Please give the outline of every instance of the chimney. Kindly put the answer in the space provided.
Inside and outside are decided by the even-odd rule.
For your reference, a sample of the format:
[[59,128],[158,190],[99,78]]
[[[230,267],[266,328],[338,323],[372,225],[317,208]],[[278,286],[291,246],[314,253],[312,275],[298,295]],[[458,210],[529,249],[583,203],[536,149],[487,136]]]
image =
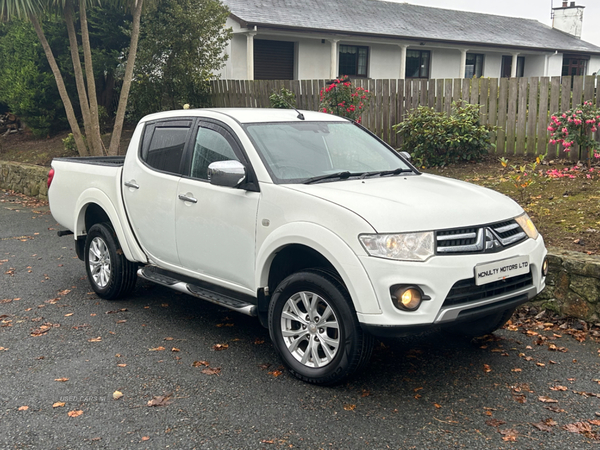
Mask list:
[[579,39],[581,38],[583,19],[583,14],[584,6],[577,6],[575,1],[563,1],[562,6],[553,8],[553,28],[569,34]]

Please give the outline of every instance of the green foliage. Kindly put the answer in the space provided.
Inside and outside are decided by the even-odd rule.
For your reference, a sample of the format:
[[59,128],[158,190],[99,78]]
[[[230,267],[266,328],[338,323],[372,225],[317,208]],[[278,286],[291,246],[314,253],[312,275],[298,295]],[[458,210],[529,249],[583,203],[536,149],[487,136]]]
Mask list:
[[142,17],[141,33],[128,112],[130,118],[136,120],[145,115],[157,111],[181,108],[183,104],[190,104],[191,108],[209,106],[209,81],[215,78],[214,72],[222,67],[225,59],[224,50],[231,36],[231,30],[223,28],[230,11],[218,0],[171,0],[157,4],[156,10]]
[[78,152],[74,137],[72,133],[69,133],[66,138],[62,139],[62,141],[64,149],[76,153]]
[[600,142],[597,141],[594,134],[600,126],[600,109],[590,101],[586,101],[583,105],[579,105],[575,108],[562,113],[556,113],[551,116],[551,122],[548,128],[550,132],[550,144],[561,143],[564,147],[565,152],[569,152],[574,143],[579,144],[579,159],[587,159],[589,168],[591,165],[591,157],[593,153],[595,158],[600,158]]
[[443,112],[437,112],[432,108],[421,106],[415,111],[409,114],[403,122],[393,126],[394,130],[402,136],[403,142],[401,150],[409,152],[415,161],[422,165],[430,167],[437,166],[443,166],[461,161],[478,161],[485,155],[491,146],[489,134],[497,128],[480,124],[479,118],[479,106],[465,103],[453,103],[452,113],[448,115]]
[[281,88],[279,92],[274,92],[269,96],[270,108],[286,109],[295,108],[296,106],[296,98],[295,94],[291,91],[285,88]]
[[362,88],[353,86],[348,76],[343,75],[336,79],[328,86],[321,89],[320,94],[320,111],[336,115],[350,119],[360,123],[362,119],[361,115],[363,110],[368,104],[371,99],[372,95],[369,91]]
[[[546,155],[538,155],[535,161],[529,164],[517,165],[510,165],[510,172],[508,173],[508,177],[516,189],[520,197],[520,203],[525,205],[530,194],[529,187],[536,183],[536,178],[543,176],[543,172],[539,168]],[[505,172],[508,168],[508,159],[503,157],[499,160]]]
[[38,39],[30,23],[14,19],[11,23],[0,23],[0,102],[4,103],[10,111],[19,117],[32,131],[37,137],[47,136],[51,131],[65,128],[66,124],[63,107],[58,92],[54,78],[50,70]]

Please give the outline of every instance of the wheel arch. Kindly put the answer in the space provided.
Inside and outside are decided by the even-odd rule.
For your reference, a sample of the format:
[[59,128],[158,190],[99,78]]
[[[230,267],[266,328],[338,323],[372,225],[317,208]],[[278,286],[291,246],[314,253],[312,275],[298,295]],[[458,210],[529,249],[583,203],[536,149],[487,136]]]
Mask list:
[[83,192],[77,200],[75,211],[76,211],[74,229],[73,227],[79,255],[79,250],[80,242],[85,240],[88,231],[95,223],[109,222],[116,234],[122,250],[127,259],[131,261],[145,261],[143,254],[139,248],[132,248],[130,243],[136,241],[129,229],[125,230],[117,210],[108,196],[99,189],[91,188]]
[[[350,247],[337,235],[328,229],[317,224],[311,223],[294,223],[280,227],[268,236],[259,249],[257,257],[256,286],[267,287],[272,292],[280,281],[288,275],[302,269],[315,268],[311,263],[316,264],[316,268],[322,268],[336,277],[347,288],[356,311],[365,314],[376,314],[381,312],[376,295],[370,280],[358,257]],[[292,259],[298,258],[297,262]]]

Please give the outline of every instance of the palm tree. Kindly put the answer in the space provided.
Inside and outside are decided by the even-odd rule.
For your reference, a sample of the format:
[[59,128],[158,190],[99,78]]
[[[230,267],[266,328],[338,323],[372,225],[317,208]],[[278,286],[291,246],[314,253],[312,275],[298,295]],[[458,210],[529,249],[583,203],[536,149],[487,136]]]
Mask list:
[[[143,0],[111,0],[117,5],[124,7],[131,7],[133,18],[130,46],[125,74],[117,111],[113,133],[108,151],[104,147],[100,134],[98,108],[92,58],[87,19],[87,4],[100,0],[0,0],[0,19],[7,21],[15,17],[30,20],[41,43],[56,81],[57,85],[79,153],[82,157],[88,154],[97,155],[109,154],[114,155],[118,154],[124,119],[137,51]],[[68,33],[70,49],[86,138],[89,145],[89,152],[83,137],[70,99],[67,92],[60,70],[40,24],[40,18],[49,14],[60,15],[64,18]],[[76,5],[79,13],[85,73],[82,69],[76,32],[74,22],[74,15]]]

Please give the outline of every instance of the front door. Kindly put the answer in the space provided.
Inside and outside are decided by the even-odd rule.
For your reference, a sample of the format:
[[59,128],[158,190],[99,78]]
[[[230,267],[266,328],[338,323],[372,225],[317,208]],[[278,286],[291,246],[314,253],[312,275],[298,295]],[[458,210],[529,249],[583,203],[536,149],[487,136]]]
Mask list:
[[233,160],[241,161],[249,167],[245,161],[239,145],[230,132],[220,125],[209,122],[202,122],[195,128],[196,137],[192,139],[193,149],[186,174],[179,180],[178,191],[179,200],[176,205],[176,218],[177,248],[181,265],[187,269],[194,271],[200,278],[225,284],[234,289],[244,288],[256,292],[254,279],[255,271],[255,232],[258,204],[260,193],[238,188],[228,188],[209,184],[207,170],[209,164],[216,161]]

